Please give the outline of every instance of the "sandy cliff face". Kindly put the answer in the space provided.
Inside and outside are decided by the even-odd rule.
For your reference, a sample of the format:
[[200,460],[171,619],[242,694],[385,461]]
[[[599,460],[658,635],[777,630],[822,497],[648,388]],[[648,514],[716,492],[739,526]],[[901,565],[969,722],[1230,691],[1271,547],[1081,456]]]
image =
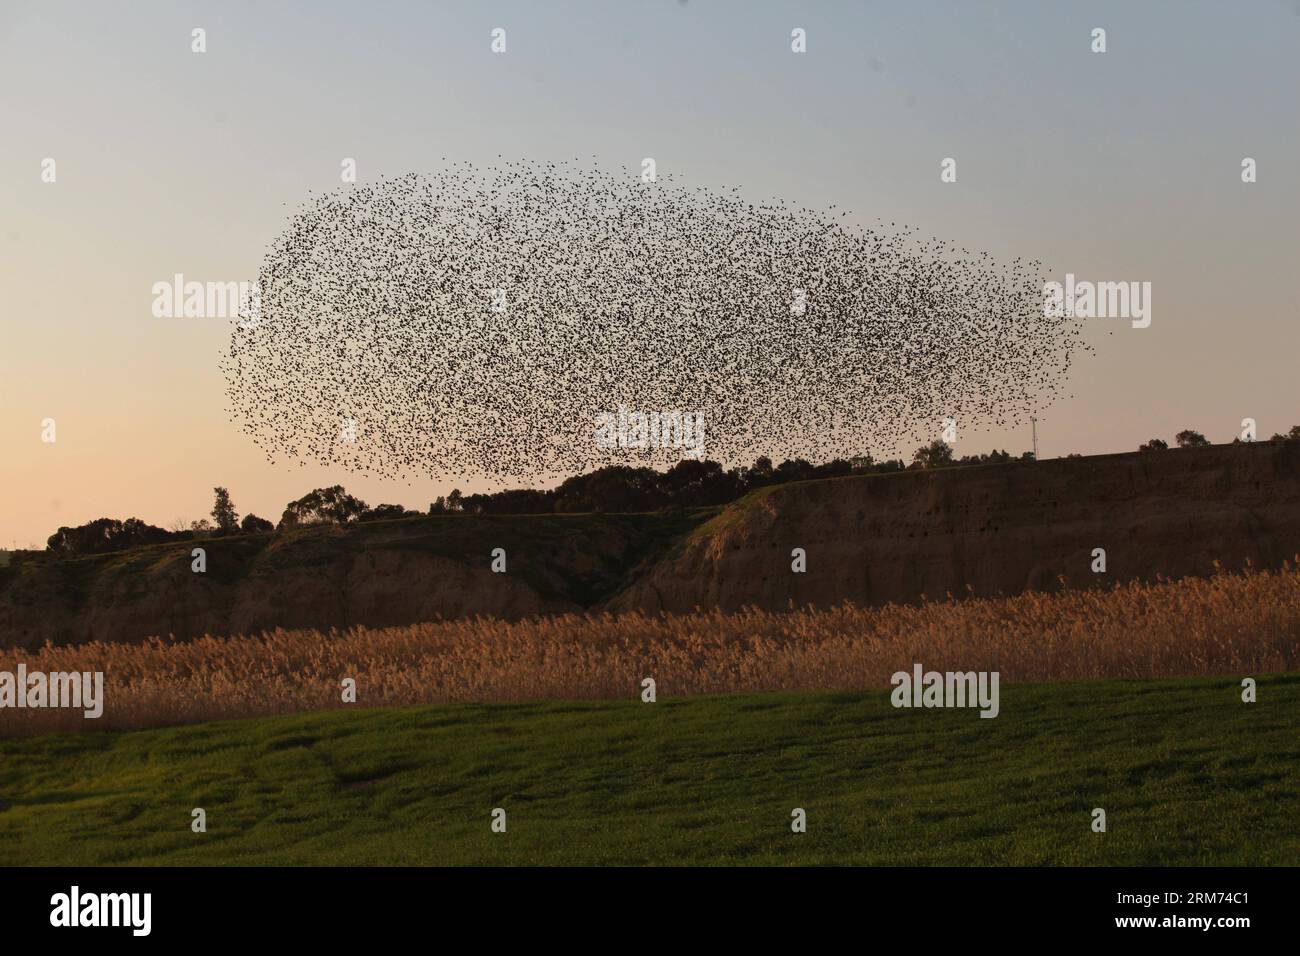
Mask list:
[[[686,611],[696,606],[735,609],[748,604],[770,609],[807,604],[914,602],[923,594],[942,599],[947,593],[989,595],[1059,587],[1058,577],[1077,587],[1125,579],[1210,574],[1215,560],[1235,570],[1249,560],[1257,566],[1275,566],[1300,552],[1300,444],[1289,442],[1097,457],[817,481],[776,487],[731,506],[607,604],[610,609]],[[798,546],[807,552],[807,573],[791,573],[791,551]],[[1107,573],[1091,572],[1093,548],[1106,550]]]
[[[208,572],[192,574],[189,542],[85,559],[58,561],[0,582],[0,646],[141,640],[149,636],[253,633],[274,628],[380,626],[479,615],[510,619],[584,608],[681,612],[699,607],[877,604],[967,594],[989,595],[1070,586],[1086,586],[1126,579],[1211,573],[1215,559],[1234,571],[1247,560],[1269,568],[1300,553],[1300,443],[1290,441],[813,481],[765,489],[720,511],[643,515],[461,516],[206,541]],[[490,572],[490,551],[499,545],[508,551],[508,574]],[[807,573],[791,573],[791,550],[806,550]],[[1106,549],[1107,574],[1091,573],[1094,548]]]
[[574,602],[544,599],[522,581],[466,565],[447,558],[415,552],[378,550],[361,555],[343,555],[319,565],[254,571],[234,583],[204,579],[191,573],[187,552],[138,578],[122,572],[100,575],[83,601],[75,606],[58,600],[0,601],[0,638],[5,646],[35,647],[45,642],[80,643],[93,640],[134,641],[158,634],[187,638],[207,634],[255,633],[276,628],[344,628],[355,625],[382,626],[488,614],[509,619],[578,608]]
[[[209,539],[164,545],[84,559],[56,561],[7,581],[0,590],[0,646],[36,647],[45,642],[138,641],[154,635],[184,637],[262,632],[276,628],[345,628],[357,625],[384,626],[480,615],[511,619],[576,610],[614,593],[630,570],[714,512],[703,514],[503,517],[461,516],[296,531],[291,534]],[[202,575],[191,571],[191,547],[206,547],[208,568]],[[507,554],[506,574],[491,572],[492,551],[500,546]]]

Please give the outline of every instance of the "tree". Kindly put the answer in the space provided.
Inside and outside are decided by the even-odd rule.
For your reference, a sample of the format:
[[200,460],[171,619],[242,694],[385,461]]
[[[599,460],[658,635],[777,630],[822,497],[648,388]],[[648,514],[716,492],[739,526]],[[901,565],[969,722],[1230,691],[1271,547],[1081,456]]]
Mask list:
[[250,513],[245,515],[240,524],[241,530],[246,533],[264,533],[274,531],[275,527],[273,523],[268,520],[259,517],[254,514]]
[[[660,497],[655,491],[666,493],[670,505],[683,507],[721,504],[734,499],[740,492],[737,472],[725,472],[719,463],[708,460],[682,459],[663,475],[655,474],[650,486],[653,497]],[[658,507],[659,500],[646,503]]]
[[417,512],[408,512],[403,506],[394,504],[380,504],[359,516],[357,520],[364,522],[395,519],[416,516]]
[[347,493],[340,484],[322,489],[316,489],[299,499],[287,505],[279,524],[281,531],[301,525],[326,523],[335,524],[345,524],[355,520],[369,509],[365,502]]
[[801,458],[783,460],[777,467],[773,475],[774,481],[778,483],[807,480],[816,477],[814,466],[806,460]]
[[215,499],[211,514],[216,524],[217,530],[223,533],[233,533],[239,529],[238,517],[227,489],[223,487],[214,487]]
[[953,463],[959,465],[980,465],[1006,463],[1012,461],[1012,456],[1005,450],[1000,451],[995,449],[992,452],[975,456],[965,456]]
[[111,550],[111,541],[120,534],[121,522],[116,519],[101,518],[83,525],[74,527],[62,526],[47,539],[47,550],[60,554],[85,554]]
[[1167,443],[1159,438],[1154,438],[1138,447],[1139,452],[1148,452],[1168,449]]
[[773,479],[773,464],[770,458],[766,456],[760,456],[748,470],[746,474],[746,481],[750,487],[760,487],[771,483]]
[[1181,448],[1200,447],[1208,447],[1210,443],[1203,434],[1190,429],[1186,429],[1177,433],[1175,437],[1177,446]]
[[913,457],[913,466],[925,469],[945,466],[953,463],[952,448],[942,440],[936,439],[928,446],[918,448]]
[[78,527],[62,527],[47,540],[47,550],[57,555],[73,555],[98,554],[122,550],[139,545],[157,543],[174,537],[164,529],[149,525],[140,519],[132,517],[124,522],[116,519],[101,518]]

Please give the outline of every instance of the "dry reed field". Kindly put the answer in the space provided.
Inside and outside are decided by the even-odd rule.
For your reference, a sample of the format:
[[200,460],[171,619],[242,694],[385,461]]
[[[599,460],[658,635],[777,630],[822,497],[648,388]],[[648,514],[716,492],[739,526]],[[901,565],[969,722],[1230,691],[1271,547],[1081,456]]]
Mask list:
[[[68,730],[123,729],[354,706],[383,707],[433,703],[636,697],[643,677],[654,677],[659,696],[782,690],[888,689],[890,675],[920,662],[929,670],[999,670],[1003,682],[1257,674],[1300,669],[1300,571],[1290,564],[1275,572],[1258,571],[1093,589],[865,609],[850,606],[819,610],[702,612],[679,616],[571,615],[514,622],[478,619],[342,632],[293,631],[179,642],[154,638],[143,644],[97,644],[0,652],[0,670],[14,671],[20,661],[31,671],[103,671],[106,701],[102,718],[86,721],[78,710],[0,710],[0,737]],[[357,705],[343,704],[340,687],[347,676],[357,680]]]

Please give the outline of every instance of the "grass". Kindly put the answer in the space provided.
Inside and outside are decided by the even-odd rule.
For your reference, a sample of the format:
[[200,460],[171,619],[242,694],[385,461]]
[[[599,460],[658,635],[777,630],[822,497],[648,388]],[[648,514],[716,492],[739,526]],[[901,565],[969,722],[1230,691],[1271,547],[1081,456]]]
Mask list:
[[[0,864],[112,865],[133,864],[596,864],[1295,865],[1300,851],[1300,674],[1259,678],[1259,703],[1244,704],[1237,677],[1005,685],[999,718],[980,719],[975,710],[894,710],[885,691],[754,694],[677,699],[453,705],[327,712],[139,731],[45,736],[0,742]],[[494,806],[507,810],[508,833],[493,834],[488,823]],[[793,807],[808,811],[808,833],[789,831]],[[1108,833],[1090,831],[1092,808],[1106,808]],[[189,829],[194,806],[207,810],[207,834]]]

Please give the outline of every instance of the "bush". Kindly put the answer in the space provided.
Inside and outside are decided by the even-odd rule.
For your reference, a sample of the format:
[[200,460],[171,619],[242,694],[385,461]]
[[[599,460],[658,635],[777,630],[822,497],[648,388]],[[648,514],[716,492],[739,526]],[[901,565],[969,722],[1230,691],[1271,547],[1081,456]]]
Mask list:
[[308,524],[330,523],[335,524],[345,524],[355,520],[369,509],[365,502],[347,493],[341,484],[322,489],[316,489],[299,499],[287,505],[278,527],[282,530]]
[[925,469],[939,467],[953,464],[953,457],[952,448],[942,440],[937,439],[929,445],[917,449],[913,456],[912,466]]
[[138,545],[156,543],[172,539],[173,535],[164,529],[150,525],[135,517],[124,520],[102,518],[77,527],[62,527],[47,540],[47,550],[58,555],[81,555],[105,553],[127,549]]
[[1200,447],[1208,447],[1210,443],[1203,434],[1190,429],[1186,429],[1177,433],[1176,438],[1176,445],[1181,448]]
[[240,528],[243,533],[264,533],[274,531],[275,527],[272,522],[250,513],[245,516],[240,523]]

